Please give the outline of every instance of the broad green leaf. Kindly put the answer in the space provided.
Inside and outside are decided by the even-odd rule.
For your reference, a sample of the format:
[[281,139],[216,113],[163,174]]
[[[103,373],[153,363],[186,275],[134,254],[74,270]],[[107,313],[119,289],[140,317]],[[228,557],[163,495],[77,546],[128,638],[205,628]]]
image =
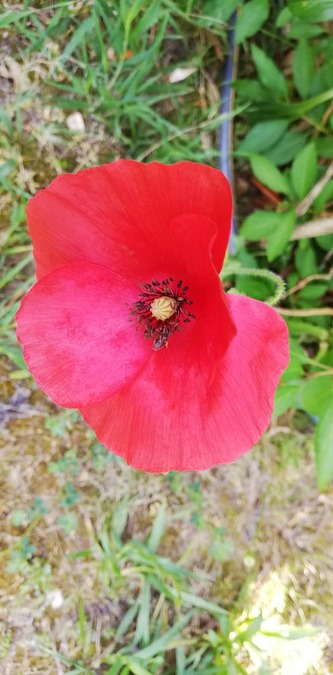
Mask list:
[[223,2],[216,2],[216,0],[205,0],[202,13],[206,17],[212,17],[221,21],[228,21],[232,13],[237,7],[239,4],[239,0],[223,0]]
[[304,145],[307,139],[304,133],[293,131],[287,131],[283,137],[279,141],[276,145],[265,153],[265,156],[270,159],[275,165],[282,166],[291,162]]
[[263,156],[256,154],[250,154],[250,161],[253,173],[258,180],[270,189],[282,194],[289,195],[290,193],[290,186],[287,179],[275,165],[270,160]]
[[279,13],[276,19],[275,24],[277,28],[281,28],[290,22],[291,18],[292,18],[292,14],[288,7],[283,7],[283,8]]
[[333,138],[330,138],[326,136],[315,139],[315,144],[317,153],[319,157],[331,159],[333,155]]
[[298,360],[301,364],[309,361],[306,357],[303,349],[296,339],[290,337],[289,341],[290,345],[290,348],[291,358]]
[[333,377],[329,375],[322,375],[322,376],[310,378],[302,386],[300,393],[300,401],[301,405],[306,411],[312,415],[320,417],[330,400],[333,399]]
[[299,392],[299,385],[297,384],[281,383],[278,387],[275,396],[274,404],[273,417],[277,417],[281,415],[292,407],[296,406]]
[[332,89],[333,85],[333,76],[332,59],[327,58],[327,59],[323,64],[320,69],[315,72],[313,78],[311,88],[311,95],[318,95],[323,92],[327,89]]
[[303,367],[299,359],[298,355],[292,354],[290,357],[290,361],[288,366],[284,372],[281,377],[281,383],[288,384],[294,384],[298,383],[301,379],[303,375]]
[[292,13],[299,18],[305,21],[323,22],[333,19],[333,7],[332,0],[289,0],[288,6]]
[[261,102],[266,100],[267,96],[267,92],[263,86],[257,80],[245,79],[239,79],[234,82],[234,87],[240,97],[256,102]]
[[271,211],[264,211],[258,210],[249,215],[243,223],[240,232],[248,241],[258,241],[266,238],[273,233],[279,221],[279,215]]
[[[313,366],[318,369],[318,363],[315,359],[311,358],[304,352],[302,348],[298,343],[295,338],[290,338],[289,342],[290,344],[290,353],[291,357],[298,358],[300,363],[306,365]],[[325,357],[321,359],[321,362],[333,368],[333,349],[331,353],[332,359],[332,363],[328,363],[328,360],[330,357],[329,353],[325,355]]]
[[322,236],[316,238],[316,244],[323,250],[328,252],[329,250],[330,252],[333,247],[333,234],[330,234]]
[[267,257],[270,262],[280,255],[290,240],[290,237],[295,225],[295,214],[293,210],[288,211],[288,212],[276,214],[278,217],[278,221],[272,234],[268,237],[267,244]]
[[[241,267],[244,267],[256,269],[258,267],[258,263],[255,256],[247,250],[243,243],[241,243],[241,239],[239,237],[239,242],[237,250],[237,261],[240,263]],[[227,264],[225,264],[223,269],[227,268]]]
[[320,25],[307,23],[293,16],[293,21],[291,22],[291,26],[288,32],[288,37],[293,38],[298,40],[304,38],[310,38],[317,37],[326,32]]
[[236,26],[235,35],[236,44],[240,44],[247,38],[255,34],[261,27],[268,17],[269,13],[269,4],[268,0],[251,0],[245,3],[241,8]]
[[317,160],[315,144],[312,142],[307,145],[298,153],[293,162],[291,169],[291,179],[294,190],[299,199],[303,199],[308,193],[315,183],[317,175]]
[[333,199],[333,177],[324,187],[318,196],[313,203],[313,208],[316,213],[320,214],[324,210],[326,202],[331,202]]
[[268,57],[266,53],[254,44],[251,47],[252,56],[255,64],[260,82],[273,94],[273,99],[287,99],[288,93],[287,83],[279,68],[275,64],[273,60]]
[[308,99],[302,101],[290,103],[278,100],[272,96],[264,99],[260,101],[256,101],[257,105],[252,105],[252,111],[255,111],[260,114],[261,119],[265,119],[275,117],[281,119],[283,118],[296,119],[307,114],[318,106],[331,100],[333,96],[333,86],[328,89]]
[[324,413],[321,415],[315,431],[315,449],[317,473],[317,480],[319,489],[325,489],[333,478],[333,399],[325,409]]
[[235,285],[238,292],[242,294],[264,302],[272,295],[273,290],[272,286],[267,279],[261,278],[256,278],[250,277],[243,275],[236,275]]
[[317,264],[316,255],[313,246],[309,240],[303,239],[298,243],[296,252],[295,257],[296,268],[302,278],[306,277],[317,272]]
[[314,74],[314,55],[313,50],[306,39],[301,39],[295,50],[292,67],[293,67],[293,75],[296,88],[301,97],[305,98],[310,94],[311,86]]
[[324,296],[328,289],[327,283],[317,281],[313,281],[300,291],[298,298],[300,300],[312,301],[312,303],[316,303],[318,300]]
[[276,144],[286,130],[288,124],[288,120],[274,120],[268,121],[261,122],[253,126],[238,147],[237,152],[250,152],[261,153],[269,149]]

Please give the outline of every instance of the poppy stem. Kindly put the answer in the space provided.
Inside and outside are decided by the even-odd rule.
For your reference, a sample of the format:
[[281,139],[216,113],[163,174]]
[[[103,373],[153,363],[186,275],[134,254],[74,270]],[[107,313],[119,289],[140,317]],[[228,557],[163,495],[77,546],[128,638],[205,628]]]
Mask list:
[[279,303],[283,296],[285,291],[285,283],[280,276],[269,270],[265,269],[242,268],[238,262],[234,262],[226,265],[220,276],[223,279],[232,275],[250,276],[260,278],[264,278],[274,283],[276,287],[275,293],[266,300],[266,304],[273,306]]

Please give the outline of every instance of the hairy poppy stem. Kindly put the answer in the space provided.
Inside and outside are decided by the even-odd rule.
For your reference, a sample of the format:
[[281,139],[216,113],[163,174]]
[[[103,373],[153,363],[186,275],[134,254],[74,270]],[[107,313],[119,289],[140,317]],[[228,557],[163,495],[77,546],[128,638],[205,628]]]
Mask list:
[[281,277],[270,270],[249,268],[242,268],[239,263],[230,263],[225,266],[221,275],[223,279],[234,274],[238,275],[265,278],[275,284],[276,288],[275,294],[271,296],[265,301],[267,305],[273,306],[279,303],[283,296],[285,291],[285,283]]

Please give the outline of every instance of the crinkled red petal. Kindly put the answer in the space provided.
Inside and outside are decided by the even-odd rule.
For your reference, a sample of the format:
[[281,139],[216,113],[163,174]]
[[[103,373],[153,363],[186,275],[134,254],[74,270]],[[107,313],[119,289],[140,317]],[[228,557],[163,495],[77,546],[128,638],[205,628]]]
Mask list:
[[203,348],[205,339],[192,345],[178,335],[177,350],[167,349],[151,358],[139,376],[121,392],[102,404],[81,410],[88,424],[92,426],[101,442],[136,468],[151,472],[166,472],[172,470],[202,470],[218,464],[231,462],[254,446],[268,426],[271,416],[275,391],[280,377],[289,361],[288,336],[285,322],[273,309],[262,303],[242,296],[228,295],[226,301],[238,331],[224,355],[218,359],[212,371],[210,354]]
[[[188,295],[193,301],[191,309],[196,318],[184,331],[184,348],[190,351],[194,356],[201,351],[210,354],[211,362],[206,361],[206,367],[207,373],[213,368],[220,355],[225,352],[236,331],[235,326],[226,303],[226,297],[220,280],[215,268],[212,255],[217,235],[217,228],[215,223],[208,218],[189,214],[174,219],[170,224],[169,229],[180,276],[185,283],[189,286]],[[170,350],[174,346],[170,340]]]
[[137,297],[137,287],[106,268],[88,263],[76,263],[58,269],[41,279],[25,297],[17,314],[18,338],[23,346],[25,360],[40,387],[46,392],[55,403],[67,407],[77,407],[99,402],[108,398],[125,386],[138,374],[151,352],[151,347],[142,335],[137,334],[135,322],[130,318],[130,308]]
[[[56,178],[48,188],[39,192],[29,203],[27,209],[29,231],[33,241],[38,278],[67,263],[78,261],[84,261],[106,266],[121,274],[140,281],[152,276],[162,267],[172,265],[175,253],[169,227],[170,222],[179,216],[190,213],[209,218],[217,224],[217,230],[212,252],[213,261],[217,272],[221,268],[230,232],[232,202],[229,183],[221,172],[209,167],[189,162],[180,162],[173,165],[165,165],[157,163],[143,164],[130,160],[120,160],[106,165],[81,171],[74,175],[64,174]],[[187,239],[180,243],[186,248]]]

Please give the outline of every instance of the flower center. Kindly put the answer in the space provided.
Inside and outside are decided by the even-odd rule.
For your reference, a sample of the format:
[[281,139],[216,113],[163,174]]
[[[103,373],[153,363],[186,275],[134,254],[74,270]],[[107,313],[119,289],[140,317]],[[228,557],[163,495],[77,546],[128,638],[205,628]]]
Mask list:
[[156,319],[161,321],[165,321],[175,314],[177,310],[178,304],[175,298],[167,296],[161,296],[154,299],[150,306],[150,310],[152,314]]
[[183,329],[182,324],[188,323],[195,318],[194,314],[188,310],[188,306],[193,304],[191,300],[187,298],[188,287],[183,285],[183,280],[176,282],[170,277],[161,281],[152,280],[151,284],[143,284],[143,291],[138,294],[140,298],[132,307],[131,313],[136,316],[139,324],[143,326],[144,336],[153,340],[152,346],[155,351],[159,350],[164,346],[168,346],[169,337],[174,333]]

